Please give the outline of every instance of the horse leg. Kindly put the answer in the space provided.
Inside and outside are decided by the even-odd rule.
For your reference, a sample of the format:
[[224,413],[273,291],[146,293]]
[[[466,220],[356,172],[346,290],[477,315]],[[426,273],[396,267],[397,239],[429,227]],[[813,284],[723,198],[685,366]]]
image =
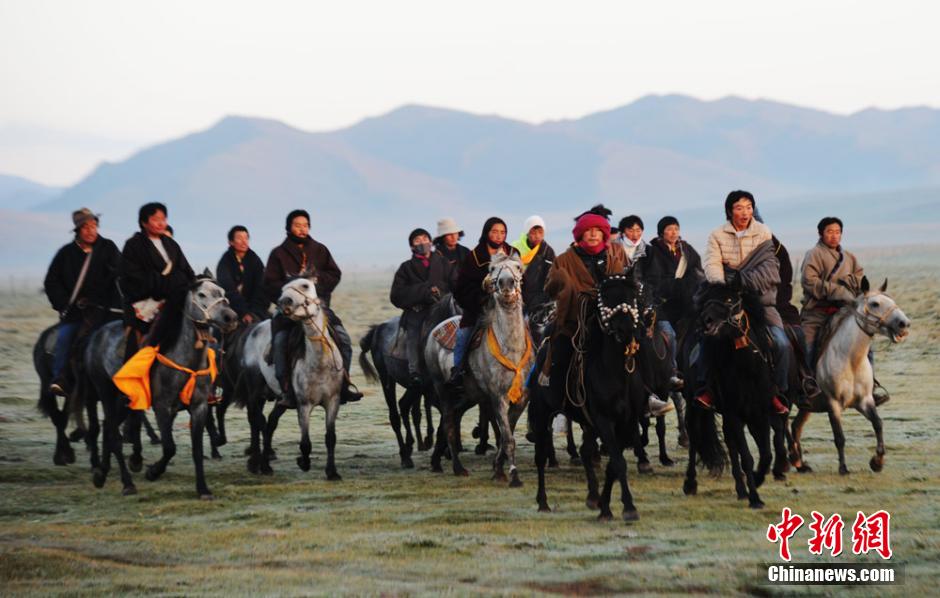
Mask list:
[[447,444],[450,450],[453,470],[454,474],[458,476],[466,476],[470,473],[462,464],[459,457],[460,448],[459,427],[459,418],[466,409],[465,405],[453,405],[449,399],[442,401],[442,416],[441,427],[445,428]]
[[191,450],[195,470],[196,482],[196,491],[201,500],[211,500],[214,498],[205,481],[204,466],[203,437],[209,414],[209,405],[204,401],[200,401],[199,405],[192,407],[190,411],[191,417],[191,441],[192,445]]
[[158,445],[162,444],[161,441],[160,436],[158,435],[147,417],[145,412],[142,412],[141,419],[145,430],[149,440],[152,445]]
[[261,437],[265,424],[265,419],[263,413],[263,400],[252,397],[248,399],[246,407],[246,414],[250,428],[250,441],[247,453],[248,458],[247,463],[247,468],[250,473],[257,474],[261,472],[261,464],[263,460],[263,454],[261,448]]
[[136,473],[141,471],[143,466],[141,431],[141,421],[146,419],[146,412],[142,411],[130,411],[125,422],[125,428],[132,446],[132,453],[128,460],[128,464],[131,471]]
[[[516,444],[514,435],[517,422],[525,407],[516,410],[510,402],[506,407],[506,414],[500,408],[500,416],[501,426],[503,433],[500,449],[504,456],[508,456],[510,467],[509,473],[510,477],[510,487],[522,487],[523,484],[519,477],[515,456]],[[508,434],[505,432],[508,426]]]
[[[112,430],[111,441],[111,450],[118,465],[123,486],[122,493],[125,496],[136,494],[137,490],[134,484],[123,455],[123,442],[118,428],[120,421],[127,417],[129,409],[123,405],[118,405],[117,410],[118,415],[116,424]],[[117,400],[123,401],[123,397]]]
[[405,435],[403,447],[404,449],[404,455],[410,459],[415,442],[412,426],[411,414],[413,402],[416,392],[409,388],[405,392],[399,402],[399,409],[405,429]]
[[424,440],[422,437],[421,423],[422,417],[421,405],[422,391],[415,389],[412,393],[413,398],[410,402],[409,409],[414,428],[415,444],[419,447],[424,444]]
[[845,442],[845,437],[842,427],[841,418],[842,414],[841,407],[836,401],[830,401],[830,409],[828,413],[830,424],[832,428],[834,441],[838,453],[839,463],[839,471],[840,475],[846,475],[850,473],[846,465],[844,452]]
[[647,452],[645,447],[649,445],[649,426],[650,422],[648,417],[641,417],[639,423],[641,431],[639,442],[634,445],[634,454],[637,459],[637,464],[638,472],[642,474],[649,474],[653,472],[648,456]]
[[276,451],[272,448],[273,436],[278,426],[279,420],[283,414],[287,411],[287,407],[276,403],[272,409],[267,418],[264,430],[263,439],[263,451],[264,459],[268,461],[278,460]]
[[590,431],[584,430],[582,434],[582,444],[580,448],[580,456],[586,475],[587,480],[588,492],[586,499],[586,505],[588,509],[595,510],[599,508],[600,496],[598,490],[598,482],[595,470],[594,455],[597,451],[597,447],[593,430]]
[[[546,449],[547,459],[547,466],[550,468],[558,468],[559,466],[554,444],[554,439],[553,418],[552,419],[549,414],[549,421],[548,426],[549,430],[548,437],[548,445]],[[533,439],[537,437],[536,433],[533,430]]]
[[431,401],[426,393],[424,396],[424,405],[427,424],[426,444],[422,445],[419,442],[419,450],[423,451],[432,449],[434,433]]
[[882,471],[883,467],[885,451],[883,436],[882,421],[878,413],[873,399],[864,401],[865,407],[858,406],[856,407],[871,423],[876,436],[876,451],[869,464],[872,471],[877,472]]
[[93,484],[97,488],[102,488],[106,480],[110,467],[111,454],[113,445],[111,439],[112,434],[117,434],[120,438],[120,422],[117,421],[116,406],[116,398],[112,396],[107,396],[102,400],[103,410],[102,442],[101,443],[101,457],[98,463],[92,463]]
[[791,443],[789,456],[790,462],[797,471],[801,473],[806,472],[811,472],[812,468],[803,460],[801,442],[801,436],[804,427],[812,412],[800,409],[796,417],[791,425],[791,435],[790,439]]
[[326,420],[325,424],[326,428],[325,442],[327,451],[326,474],[328,480],[333,481],[338,481],[342,479],[336,468],[335,461],[335,453],[336,437],[335,424],[339,408],[339,400],[336,398],[325,406],[326,416]]
[[770,418],[773,435],[773,448],[774,455],[772,472],[775,480],[780,481],[786,480],[785,473],[788,467],[786,440],[786,433],[788,420],[788,416],[784,415],[779,416],[773,415]]
[[305,472],[309,471],[311,466],[310,453],[311,455],[312,444],[309,437],[309,431],[310,415],[312,410],[312,406],[306,397],[302,399],[298,396],[297,414],[301,437],[299,444],[300,454],[296,460],[298,467]]
[[[754,473],[754,461],[747,444],[743,422],[736,419],[734,429],[735,437],[735,441],[737,445],[737,451],[740,457],[740,466],[743,471],[746,483],[750,508],[755,509],[762,509],[765,505],[761,500],[757,491],[757,485]],[[767,448],[767,435],[765,432],[759,441]]]
[[155,408],[154,411],[161,437],[163,453],[160,459],[148,467],[145,476],[150,481],[156,481],[165,471],[167,466],[176,453],[176,447],[172,432],[172,425],[176,414],[172,407]]
[[495,418],[491,416],[483,401],[479,406],[478,423],[475,429],[478,433],[473,435],[478,437],[479,441],[474,450],[475,454],[480,455],[485,455],[488,450],[494,448],[488,441],[489,437],[489,431],[490,421],[493,420],[494,428],[494,438],[499,438],[499,432],[495,431],[496,425]]
[[207,406],[207,410],[205,420],[205,428],[208,433],[210,440],[211,458],[215,460],[220,460],[222,457],[218,450],[219,442],[219,434],[216,427],[214,413],[215,409],[211,406]]
[[612,426],[608,420],[601,418],[595,417],[596,431],[601,440],[602,444],[608,448],[609,459],[605,471],[605,479],[599,502],[600,512],[597,520],[608,521],[612,519],[612,512],[610,508],[610,500],[614,481],[619,478],[617,469],[618,454],[620,461],[623,461],[622,451]]
[[[759,488],[763,483],[770,468],[773,457],[773,453],[771,449],[770,426],[770,419],[766,422],[748,423],[748,429],[758,448],[758,462],[756,468],[753,472],[755,487]],[[771,416],[771,419],[778,420],[777,416]]]
[[570,418],[566,417],[566,452],[568,453],[571,465],[577,465],[581,463],[581,458],[579,454],[578,448],[574,440],[573,427],[573,423]]
[[695,443],[689,442],[688,445],[688,462],[686,470],[686,476],[683,485],[683,491],[686,496],[697,494],[697,473],[696,464],[697,456]]
[[551,417],[550,412],[530,401],[529,408],[529,417],[535,439],[535,464],[537,469],[538,483],[536,498],[539,512],[552,512],[548,504],[545,483],[545,473],[546,465],[549,461],[550,455],[553,451],[551,444],[553,432],[551,426]]
[[442,401],[441,412],[441,420],[437,431],[436,438],[432,453],[430,459],[431,471],[439,473],[443,472],[441,464],[441,459],[447,446],[447,439],[444,414],[444,407]]
[[221,447],[227,444],[227,436],[225,424],[225,417],[231,401],[230,397],[223,395],[223,399],[215,405],[215,416],[218,433],[218,437],[216,446]]
[[[51,405],[50,414],[50,418],[56,430],[56,442],[53,459],[54,465],[63,466],[75,461],[74,451],[72,451],[66,431],[68,420],[68,412],[66,406],[61,409],[58,408],[57,400],[55,396],[44,389],[40,392],[49,396],[40,399],[41,402],[47,402]],[[71,452],[71,462],[69,458],[68,452]]]
[[101,432],[101,427],[98,415],[96,398],[87,397],[85,406],[88,423],[88,428],[87,433],[84,438],[85,445],[90,455],[90,464],[92,469],[100,467],[100,455],[98,447],[98,437]]
[[659,453],[659,460],[661,465],[669,467],[674,466],[674,461],[667,455],[666,440],[666,429],[665,416],[658,416],[656,419],[656,431],[658,439]]
[[736,427],[741,425],[735,416],[726,413],[723,419],[723,431],[726,443],[728,447],[728,455],[732,470],[732,475],[738,500],[745,500],[748,496],[744,473],[742,469],[740,456],[739,439],[736,431]]
[[383,392],[387,405],[389,422],[397,440],[402,468],[413,468],[414,465],[410,458],[410,451],[407,450],[405,442],[402,435],[401,426],[401,418],[396,400],[395,391],[395,383],[390,380],[382,384]]
[[681,392],[673,391],[670,395],[674,403],[677,420],[678,436],[678,446],[686,448],[689,446],[689,439],[686,422],[686,417],[687,413],[686,406],[686,402]]

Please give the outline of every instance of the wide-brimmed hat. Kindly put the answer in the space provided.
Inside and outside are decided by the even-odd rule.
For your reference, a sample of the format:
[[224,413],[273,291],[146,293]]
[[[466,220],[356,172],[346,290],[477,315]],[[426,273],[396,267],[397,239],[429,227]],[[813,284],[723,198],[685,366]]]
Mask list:
[[453,218],[442,218],[437,223],[437,233],[436,237],[441,237],[445,235],[456,233],[463,234],[463,230],[459,227]]
[[84,207],[73,212],[72,217],[75,231],[79,230],[84,224],[91,220],[99,221],[100,215],[94,213],[88,208]]

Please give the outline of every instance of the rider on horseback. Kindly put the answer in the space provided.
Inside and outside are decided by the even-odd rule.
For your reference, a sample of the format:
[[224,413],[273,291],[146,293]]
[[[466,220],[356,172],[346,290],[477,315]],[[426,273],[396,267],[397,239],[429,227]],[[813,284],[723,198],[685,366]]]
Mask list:
[[523,226],[524,231],[519,238],[511,244],[520,252],[523,265],[523,302],[526,313],[550,300],[544,291],[544,285],[549,270],[556,256],[552,247],[544,240],[545,224],[543,219],[536,214],[526,219]]
[[651,288],[656,315],[656,332],[665,336],[673,371],[670,383],[675,391],[683,387],[683,382],[678,373],[676,358],[677,344],[676,327],[693,312],[693,295],[704,277],[700,257],[691,245],[680,237],[680,228],[678,220],[672,216],[664,216],[657,224],[657,237],[646,246],[643,268],[644,280]]
[[642,238],[644,231],[644,224],[641,218],[636,215],[628,215],[620,220],[618,227],[620,234],[615,240],[624,247],[628,260],[628,267],[634,267],[638,279],[642,279],[642,263],[647,254],[648,245]]
[[147,334],[146,344],[155,346],[169,340],[178,331],[185,299],[189,287],[195,280],[195,275],[180,247],[167,232],[167,208],[163,203],[153,202],[140,207],[138,221],[141,230],[128,239],[122,251],[120,266],[119,284],[124,296],[124,324],[130,330],[125,355],[125,360],[136,353],[143,338]]
[[49,391],[67,397],[70,389],[70,371],[74,373],[76,359],[70,359],[72,346],[76,346],[104,323],[111,308],[120,306],[116,283],[120,254],[114,242],[98,235],[99,216],[86,207],[72,213],[75,236],[74,240],[60,249],[52,260],[44,281],[44,289],[52,306],[60,315],[53,364],[53,379],[49,386]]
[[[556,301],[557,309],[548,358],[544,364],[550,365],[549,378],[550,391],[562,404],[567,391],[568,372],[574,352],[574,345],[579,329],[580,302],[584,300],[582,296],[588,296],[594,302],[599,283],[606,277],[624,273],[628,268],[628,256],[622,244],[610,242],[609,210],[601,204],[578,216],[572,232],[574,242],[554,261],[546,282],[545,291]],[[658,413],[666,407],[666,403],[650,397],[650,409]]]
[[505,242],[507,231],[506,223],[498,217],[490,217],[484,224],[478,244],[465,258],[458,272],[454,296],[457,303],[463,310],[454,350],[454,365],[448,385],[454,389],[458,389],[462,383],[462,377],[469,345],[488,295],[484,287],[487,282],[491,257],[500,253],[510,256],[519,256],[519,251]]
[[[316,277],[316,290],[319,301],[327,316],[330,329],[339,348],[345,372],[345,379],[341,392],[341,403],[359,401],[363,395],[352,387],[349,374],[352,355],[351,340],[341,321],[329,306],[331,295],[340,282],[341,272],[327,247],[309,237],[310,219],[306,210],[298,209],[288,213],[285,225],[287,236],[283,243],[271,251],[264,272],[264,282],[268,297],[273,302],[277,302],[283,285],[293,278],[305,273],[313,272]],[[296,398],[290,382],[290,369],[288,351],[288,342],[291,331],[297,323],[279,312],[272,319],[272,348],[276,376],[282,392],[282,403],[289,407],[296,407]]]
[[456,276],[456,271],[447,259],[438,252],[432,250],[430,235],[425,229],[419,228],[411,232],[408,239],[412,252],[412,258],[402,263],[396,272],[390,292],[390,301],[397,307],[403,310],[399,324],[406,334],[406,350],[411,387],[420,387],[422,382],[419,371],[420,336],[423,324],[432,306],[452,289]]
[[[740,278],[745,288],[761,295],[773,342],[773,354],[775,380],[777,391],[772,400],[772,408],[779,414],[785,414],[789,411],[783,399],[787,390],[791,348],[775,305],[777,288],[779,284],[779,264],[772,248],[772,234],[769,228],[754,218],[756,203],[752,194],[746,191],[739,190],[730,192],[725,201],[726,223],[710,233],[704,257],[704,272],[706,280],[713,284],[728,284],[734,278]],[[705,408],[713,408],[713,399],[709,390],[705,387],[695,398]],[[758,263],[748,258],[757,250],[763,251]],[[743,275],[742,266],[747,262],[752,274]],[[703,388],[705,380],[696,380]]]
[[[818,224],[819,241],[804,257],[801,278],[803,290],[802,308],[800,314],[806,345],[806,358],[809,369],[814,371],[818,354],[817,337],[819,332],[832,316],[844,305],[853,303],[855,299],[854,289],[859,289],[864,272],[855,255],[843,249],[841,243],[843,224],[838,217],[824,217]],[[873,395],[877,406],[887,402],[890,398],[886,390],[876,381]],[[869,351],[869,361],[873,362],[873,356]],[[847,284],[848,288],[839,282]]]
[[216,270],[218,284],[224,289],[231,308],[238,314],[240,322],[248,324],[268,318],[269,299],[265,291],[263,281],[264,265],[257,254],[249,246],[250,237],[247,228],[237,224],[228,231],[229,248],[219,260]]
[[457,272],[471,250],[458,242],[464,236],[464,232],[457,224],[453,218],[446,217],[439,220],[437,224],[437,236],[433,239],[433,243],[438,252],[450,263],[454,271]]

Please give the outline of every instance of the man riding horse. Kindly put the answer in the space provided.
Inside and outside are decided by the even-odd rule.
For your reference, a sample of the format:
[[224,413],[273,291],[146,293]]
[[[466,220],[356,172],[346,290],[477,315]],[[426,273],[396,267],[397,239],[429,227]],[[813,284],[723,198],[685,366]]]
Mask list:
[[524,232],[512,244],[520,253],[524,269],[523,280],[523,300],[525,312],[529,313],[534,309],[548,302],[549,298],[544,291],[544,285],[550,268],[556,256],[552,247],[544,240],[545,226],[544,220],[539,215],[533,215],[526,219],[523,225]]
[[237,224],[228,231],[229,249],[220,257],[216,270],[218,284],[224,289],[231,308],[237,313],[240,322],[247,325],[268,318],[270,302],[264,288],[264,265],[257,254],[250,247],[250,236],[247,228]]
[[471,250],[458,242],[464,236],[464,232],[457,224],[453,218],[446,217],[439,220],[437,224],[437,234],[433,241],[433,243],[438,252],[450,263],[456,273]]
[[429,231],[418,227],[409,234],[408,240],[413,256],[401,264],[396,272],[390,292],[390,301],[397,307],[403,310],[400,320],[400,326],[406,333],[406,351],[411,387],[418,388],[422,383],[419,364],[420,340],[422,327],[431,307],[446,294],[451,292],[456,278],[456,269],[437,251],[433,251]]
[[[349,372],[352,356],[351,340],[340,319],[329,306],[332,292],[340,282],[341,272],[327,247],[309,237],[310,217],[306,210],[298,209],[288,213],[285,225],[287,235],[283,243],[271,251],[264,272],[265,289],[271,302],[277,302],[284,284],[303,273],[313,272],[316,277],[316,291],[321,307],[325,310],[330,328],[340,351],[345,372],[341,395],[341,403],[359,401],[363,395],[352,387]],[[296,322],[278,312],[272,320],[272,348],[277,381],[281,388],[284,406],[296,407],[296,398],[290,382],[290,372],[288,350],[290,332],[295,328]]]
[[[80,352],[71,350],[73,346],[79,346],[96,329],[106,321],[109,310],[120,306],[116,283],[121,253],[112,241],[99,235],[98,230],[99,217],[86,207],[72,213],[75,235],[74,240],[61,248],[54,257],[44,280],[44,289],[52,307],[60,314],[53,364],[53,378],[49,386],[50,392],[66,397],[71,391],[70,381],[74,380],[75,366],[80,360]],[[78,359],[72,359],[73,352]]]
[[[772,409],[779,414],[786,414],[789,410],[784,401],[788,385],[791,349],[781,318],[775,307],[777,288],[779,284],[779,263],[773,251],[772,234],[769,228],[754,218],[756,203],[752,194],[742,189],[730,192],[725,201],[726,223],[711,232],[704,257],[704,272],[707,282],[714,284],[728,284],[734,278],[739,278],[745,288],[761,296],[769,331],[773,341],[773,356],[775,380],[777,391],[772,400]],[[707,388],[698,393],[695,399],[705,408],[713,408],[713,397]],[[700,372],[698,383],[705,386]]]
[[[817,224],[819,242],[804,255],[801,277],[803,296],[800,317],[806,345],[806,357],[809,370],[814,370],[819,348],[817,344],[819,332],[833,315],[843,306],[855,301],[855,289],[859,289],[864,272],[855,255],[843,249],[841,245],[843,222],[838,217],[825,217]],[[873,395],[877,406],[887,402],[890,397],[886,390],[876,381]],[[869,361],[873,362],[873,355],[869,352]]]

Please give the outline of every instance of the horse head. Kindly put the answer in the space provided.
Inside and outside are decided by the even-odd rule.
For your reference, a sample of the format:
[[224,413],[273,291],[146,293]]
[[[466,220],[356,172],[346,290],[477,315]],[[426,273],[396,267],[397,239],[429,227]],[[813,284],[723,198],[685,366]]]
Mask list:
[[311,273],[305,272],[290,280],[282,286],[281,294],[277,302],[277,308],[284,315],[293,320],[303,320],[317,317],[321,309],[320,302],[316,290],[316,277]]
[[602,279],[597,286],[597,308],[600,326],[605,334],[613,336],[620,342],[626,342],[634,337],[635,333],[644,327],[643,306],[641,302],[642,284],[636,281],[633,270],[627,273],[608,276]]
[[238,319],[236,312],[230,308],[224,290],[215,280],[207,268],[203,274],[199,275],[188,291],[186,305],[184,311],[186,317],[198,327],[216,326],[225,333],[231,332],[237,327]]
[[706,335],[715,337],[730,333],[738,336],[742,328],[742,323],[746,316],[744,305],[744,292],[739,284],[726,285],[722,284],[713,284],[706,287],[700,299],[701,305],[700,320]]
[[888,283],[886,279],[878,289],[872,290],[867,277],[863,277],[859,288],[857,292],[855,317],[863,331],[872,336],[879,333],[889,338],[894,343],[902,342],[908,336],[912,322],[886,292]]
[[511,307],[517,305],[521,300],[521,289],[523,270],[521,259],[516,256],[509,256],[502,254],[496,254],[491,260],[488,274],[485,280],[484,284],[488,291],[495,299],[498,304],[504,307]]

